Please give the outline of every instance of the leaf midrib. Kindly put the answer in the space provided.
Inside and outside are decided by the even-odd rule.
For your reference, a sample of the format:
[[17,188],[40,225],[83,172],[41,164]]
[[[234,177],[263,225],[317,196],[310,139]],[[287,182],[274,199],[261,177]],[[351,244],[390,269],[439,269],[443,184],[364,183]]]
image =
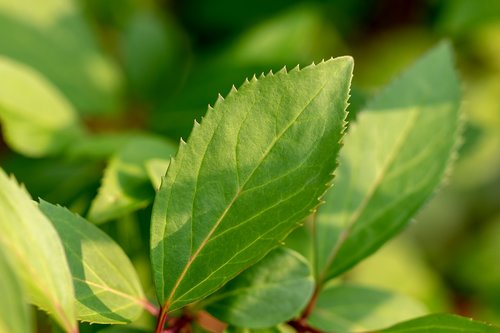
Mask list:
[[[173,297],[192,264],[208,242],[210,238],[219,226],[234,203],[239,197],[244,188],[256,171],[267,157],[276,144],[281,138],[291,127],[303,113],[316,97],[321,93],[328,82],[326,79],[325,81],[314,95],[301,109],[301,110],[279,135],[274,139],[257,164],[243,184],[239,186],[238,190],[228,205],[202,242],[194,254],[191,256],[176,282],[169,296],[165,302],[165,306],[167,309],[171,305]],[[208,150],[208,144],[205,152]]]

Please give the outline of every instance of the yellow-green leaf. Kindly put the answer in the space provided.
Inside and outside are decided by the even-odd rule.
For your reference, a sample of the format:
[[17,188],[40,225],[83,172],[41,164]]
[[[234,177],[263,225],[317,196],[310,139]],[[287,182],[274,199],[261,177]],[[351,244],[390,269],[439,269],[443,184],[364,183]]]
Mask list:
[[106,324],[129,323],[138,318],[147,304],[136,272],[127,256],[119,246],[108,236],[98,228],[78,215],[72,213],[65,208],[41,201],[39,206],[41,211],[48,217],[61,238],[69,263],[75,290],[77,318],[82,321]]
[[50,314],[66,332],[73,333],[78,331],[76,323],[74,304],[74,290],[70,272],[60,238],[49,220],[40,212],[30,196],[23,187],[19,186],[15,180],[10,178],[0,168],[0,230],[0,245],[10,261],[16,263],[16,270],[22,281],[29,300],[36,305]]
[[54,86],[35,70],[25,65],[4,57],[0,55],[0,120],[6,141],[13,150],[29,156],[40,156],[58,153],[69,146],[71,142],[81,134],[82,130],[76,113],[73,108]]

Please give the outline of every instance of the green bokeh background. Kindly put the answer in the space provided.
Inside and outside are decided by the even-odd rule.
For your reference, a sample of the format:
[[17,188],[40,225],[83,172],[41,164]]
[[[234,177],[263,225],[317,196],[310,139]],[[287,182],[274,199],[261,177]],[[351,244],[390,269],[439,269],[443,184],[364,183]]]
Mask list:
[[[387,288],[417,298],[435,312],[450,311],[500,325],[500,0],[383,0],[379,1],[345,0],[302,1],[298,0],[208,1],[202,0],[164,1],[142,0],[75,0],[25,1],[30,5],[15,5],[9,0],[0,0],[0,54],[29,65],[50,80],[76,108],[91,134],[100,137],[99,145],[73,147],[70,153],[34,159],[14,152],[0,139],[0,165],[26,185],[33,196],[68,206],[74,211],[85,214],[99,186],[103,168],[109,156],[130,138],[145,132],[152,132],[178,141],[180,137],[188,138],[194,119],[201,119],[208,105],[253,74],[306,65],[326,58],[349,54],[356,60],[349,118],[353,120],[365,101],[406,66],[442,39],[451,39],[456,51],[456,65],[463,79],[463,109],[467,121],[460,155],[446,185],[410,224],[404,233],[347,274],[344,279]],[[101,226],[124,247],[139,271],[147,292],[152,292],[147,249],[150,207]],[[51,325],[45,315],[37,313],[40,333]],[[82,325],[82,332],[94,332],[104,327],[97,325]],[[152,319],[147,316],[138,321],[137,326],[150,327]]]

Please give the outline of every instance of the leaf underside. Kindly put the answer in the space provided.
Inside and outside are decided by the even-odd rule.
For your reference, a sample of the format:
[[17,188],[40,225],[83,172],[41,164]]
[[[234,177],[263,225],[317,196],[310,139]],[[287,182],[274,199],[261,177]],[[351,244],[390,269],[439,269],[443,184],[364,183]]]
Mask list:
[[28,193],[13,179],[9,179],[2,169],[0,169],[0,230],[0,245],[10,260],[16,264],[16,270],[22,281],[26,294],[31,302],[47,312],[63,327],[66,332],[75,332],[76,326],[74,303],[74,291],[70,273],[61,241],[49,220],[39,211]]
[[39,206],[41,211],[47,216],[60,236],[66,253],[72,276],[75,290],[77,319],[88,322],[106,324],[129,323],[138,318],[143,309],[144,297],[137,275],[129,259],[120,247],[108,236],[98,228],[81,217],[72,213],[65,208],[41,201]]
[[318,211],[315,230],[316,276],[321,283],[340,274],[373,252],[404,227],[417,210],[428,200],[442,181],[456,152],[461,125],[459,108],[460,96],[459,82],[453,67],[452,53],[448,44],[441,44],[427,54],[399,78],[393,82],[359,114],[356,123],[351,125],[345,139],[345,146],[339,156],[339,170],[334,186],[325,197],[326,203]]
[[209,295],[244,269],[261,259],[307,216],[315,209],[331,180],[342,135],[353,64],[350,57],[342,57],[288,72],[284,70],[245,82],[238,92],[233,88],[226,99],[219,98],[214,107],[210,108],[201,125],[195,125],[187,144],[181,144],[177,156],[173,158],[161,187],[156,197],[152,217],[151,240],[151,255],[158,298],[169,310],[174,310]]

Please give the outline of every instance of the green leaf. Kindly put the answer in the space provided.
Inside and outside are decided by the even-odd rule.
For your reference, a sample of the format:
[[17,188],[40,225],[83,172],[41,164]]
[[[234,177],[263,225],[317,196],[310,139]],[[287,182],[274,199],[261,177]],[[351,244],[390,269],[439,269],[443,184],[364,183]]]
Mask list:
[[159,189],[161,184],[162,179],[166,172],[170,163],[170,160],[160,159],[151,159],[146,161],[145,166],[149,177],[152,184],[155,189]]
[[72,159],[99,160],[103,160],[111,158],[114,154],[132,141],[137,139],[141,139],[148,135],[140,132],[111,132],[107,133],[103,133],[88,135],[73,144],[71,150],[65,154]]
[[220,291],[205,301],[209,304],[206,310],[214,316],[223,321],[236,326],[250,328],[266,328],[287,321],[300,313],[307,303],[311,296],[314,288],[314,283],[310,267],[303,257],[294,251],[284,248],[279,248],[269,253],[264,259],[244,272],[224,286]]
[[63,247],[57,233],[50,222],[38,209],[28,193],[13,179],[9,179],[2,169],[0,169],[0,231],[0,244],[11,262],[16,262],[16,270],[23,282],[26,294],[31,302],[47,312],[68,332],[77,332],[74,305],[74,293],[73,286]]
[[150,182],[148,174],[145,167],[145,162],[153,158],[162,158],[166,159],[175,153],[176,147],[172,144],[159,138],[151,137],[145,137],[143,138],[136,138],[127,144],[112,157],[104,173],[102,184],[96,197],[92,202],[88,216],[91,221],[98,223],[105,222],[122,216],[134,211],[145,207],[153,200],[155,192]]
[[405,320],[426,314],[425,308],[419,303],[409,298],[388,291],[353,285],[330,285],[321,291],[318,297],[316,305],[311,314],[308,320],[312,326],[322,331],[329,332],[358,332],[379,329],[396,323]]
[[12,149],[29,156],[40,156],[57,153],[66,148],[76,138],[80,135],[82,131],[76,114],[73,108],[52,84],[36,71],[22,64],[4,57],[0,56],[0,117],[5,139]]
[[175,20],[167,15],[166,10],[161,10],[162,16],[158,15],[160,11],[154,11],[148,8],[136,11],[126,24],[120,39],[122,57],[125,70],[133,93],[150,100],[167,95],[170,97],[170,92],[175,91],[186,71],[189,57],[188,50],[188,44],[180,30],[175,24]]
[[224,330],[224,333],[294,333],[295,331],[287,326],[283,325],[283,326],[272,327],[268,328],[256,329],[247,328],[243,328],[231,326]]
[[29,309],[27,305],[24,301],[24,294],[16,273],[13,268],[8,262],[1,248],[0,250],[0,275],[1,279],[0,288],[0,311],[0,333],[21,333],[32,332],[30,316],[28,311]]
[[138,318],[146,304],[144,295],[136,273],[129,259],[120,247],[108,236],[98,228],[81,217],[60,206],[55,206],[42,200],[39,205],[40,209],[50,220],[61,238],[69,263],[75,289],[77,319],[82,321],[105,324],[128,323]]
[[500,329],[499,327],[495,327],[491,325],[469,319],[464,317],[448,314],[432,314],[404,322],[377,332],[384,333],[426,333],[430,332],[435,333],[498,333]]
[[351,57],[342,57],[288,72],[283,71],[246,82],[239,90],[233,89],[226,99],[219,98],[214,108],[210,108],[201,126],[196,123],[187,144],[182,144],[176,156],[171,162],[153,207],[151,235],[151,255],[158,298],[165,305],[164,310],[172,311],[212,293],[244,269],[257,262],[276,246],[316,208],[332,177],[344,125],[345,111],[353,63]]
[[0,0],[0,53],[34,68],[50,80],[71,102],[80,111],[84,111],[96,114],[113,110],[117,107],[120,77],[117,66],[104,57],[98,48],[97,43],[83,17],[76,2],[71,0],[48,0],[41,2],[34,0],[16,1]]
[[137,328],[129,327],[115,326],[114,326],[101,330],[99,330],[98,333],[149,333],[150,331],[145,330]]
[[357,122],[351,125],[345,139],[345,147],[340,154],[338,176],[332,189],[325,198],[327,204],[320,208],[317,217],[315,239],[317,259],[316,264],[317,278],[320,283],[343,272],[373,252],[404,227],[410,219],[429,199],[443,179],[456,152],[461,123],[459,110],[460,96],[459,82],[453,67],[452,52],[448,44],[441,44],[427,54],[399,78],[393,82],[358,115]]
[[449,311],[451,307],[449,303],[452,301],[447,293],[445,283],[439,275],[438,271],[432,268],[423,255],[422,249],[414,244],[414,239],[410,238],[406,233],[389,241],[378,251],[354,267],[348,274],[349,278],[349,282],[368,286],[376,288],[386,289],[396,293],[406,295],[421,302],[432,312],[436,312]]

